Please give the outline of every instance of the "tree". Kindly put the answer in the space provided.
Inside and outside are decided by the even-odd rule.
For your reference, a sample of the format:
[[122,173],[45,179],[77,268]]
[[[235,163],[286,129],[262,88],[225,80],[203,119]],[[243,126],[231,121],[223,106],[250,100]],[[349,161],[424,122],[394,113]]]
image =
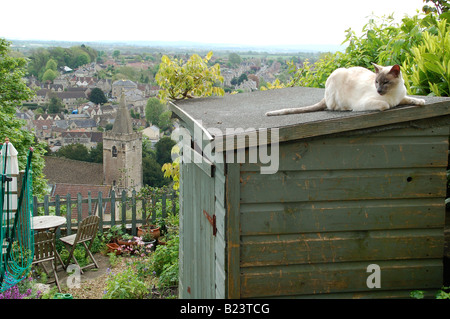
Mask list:
[[10,142],[14,145],[18,152],[19,169],[24,170],[26,165],[28,150],[32,147],[34,150],[32,159],[33,175],[33,194],[40,197],[44,195],[46,191],[46,181],[43,174],[45,148],[45,143],[38,143],[35,139],[34,135],[28,130],[21,128],[26,125],[25,121],[18,119],[15,114],[16,106],[22,105],[22,101],[30,100],[35,93],[27,87],[26,83],[21,79],[25,77],[27,62],[24,58],[14,58],[9,55],[10,51],[9,47],[11,43],[0,37],[0,142],[4,142],[5,138],[9,138]]
[[49,82],[53,82],[56,77],[58,76],[57,72],[52,70],[53,69],[47,69],[44,73],[42,77],[42,81],[46,82],[49,81]]
[[55,92],[51,92],[50,95],[50,99],[49,104],[48,102],[46,106],[47,108],[49,113],[54,114],[61,112],[65,107],[65,106],[61,99],[57,96]]
[[89,151],[85,145],[78,143],[74,144],[70,144],[62,147],[56,152],[56,156],[60,157],[64,157],[70,159],[82,161],[87,161],[85,160],[89,158]]
[[172,161],[171,155],[171,151],[176,142],[169,137],[163,137],[157,142],[155,146],[156,148],[156,160],[160,165],[164,165],[166,163],[171,163]]
[[103,163],[103,143],[97,143],[96,147],[91,148],[89,152],[89,162],[99,163]]
[[46,64],[46,70],[47,70],[51,69],[49,70],[57,71],[57,62],[53,59],[51,57],[51,60],[50,58]]
[[170,183],[170,179],[164,177],[160,164],[156,160],[156,152],[152,149],[152,145],[150,141],[147,137],[144,137],[142,143],[142,151],[143,173],[143,184],[156,187],[161,187]]
[[158,84],[161,88],[159,92],[159,97],[163,102],[168,99],[175,100],[179,100],[187,98],[201,97],[215,95],[224,95],[224,90],[220,87],[216,86],[216,82],[223,83],[223,78],[220,73],[220,65],[216,63],[213,67],[208,67],[208,63],[211,58],[213,53],[209,52],[203,60],[198,54],[193,54],[185,64],[182,59],[175,59],[171,60],[168,56],[164,55],[161,59],[159,70],[155,77]]
[[145,110],[145,116],[146,120],[148,123],[152,123],[152,125],[156,125],[159,126],[159,119],[161,114],[165,111],[165,107],[164,104],[162,104],[158,98],[157,98],[152,97],[148,99]]
[[120,51],[118,50],[114,50],[112,56],[113,58],[117,59],[120,55]]
[[107,98],[105,96],[104,92],[99,88],[93,88],[90,93],[89,98],[90,101],[96,104],[102,104],[107,102]]
[[[445,0],[424,0],[423,2],[427,3],[422,9],[424,13],[428,14],[431,13],[436,13],[440,15],[441,14],[450,11],[450,5],[449,1]],[[429,2],[433,2],[433,6],[429,6],[428,4]]]
[[162,187],[169,184],[170,180],[164,177],[164,175],[161,169],[161,165],[152,157],[144,157],[143,160],[143,184],[155,187]]
[[242,58],[236,53],[230,53],[228,58],[229,62],[233,65],[238,65],[242,62]]

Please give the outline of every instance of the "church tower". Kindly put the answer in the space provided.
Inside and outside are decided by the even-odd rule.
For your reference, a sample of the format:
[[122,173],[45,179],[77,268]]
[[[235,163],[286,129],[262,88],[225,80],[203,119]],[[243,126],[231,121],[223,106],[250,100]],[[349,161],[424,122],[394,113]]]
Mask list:
[[132,191],[133,189],[138,192],[141,188],[143,183],[142,164],[142,132],[133,132],[131,117],[125,101],[125,96],[122,92],[120,102],[113,127],[111,131],[104,132],[103,137],[103,159],[104,181],[104,185],[112,185],[114,190],[120,192],[123,190]]

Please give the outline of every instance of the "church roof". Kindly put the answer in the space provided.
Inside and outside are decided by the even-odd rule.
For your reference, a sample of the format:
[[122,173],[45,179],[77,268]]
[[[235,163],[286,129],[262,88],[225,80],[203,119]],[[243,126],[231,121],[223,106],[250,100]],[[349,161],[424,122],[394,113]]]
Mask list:
[[113,133],[128,134],[134,133],[133,132],[132,123],[130,114],[126,105],[124,92],[122,94],[120,100],[119,107],[117,111],[116,117],[112,130]]

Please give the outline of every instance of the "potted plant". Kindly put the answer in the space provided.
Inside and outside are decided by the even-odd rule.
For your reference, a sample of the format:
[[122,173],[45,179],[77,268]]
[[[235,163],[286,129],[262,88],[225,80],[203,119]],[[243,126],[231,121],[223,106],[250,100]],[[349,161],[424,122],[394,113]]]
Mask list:
[[150,248],[151,251],[154,251],[156,247],[156,245],[157,239],[154,239],[151,233],[144,233],[141,238],[143,243],[144,247],[149,248]]
[[117,244],[123,246],[131,246],[136,245],[136,241],[133,236],[125,233],[121,237],[117,239]]
[[149,213],[144,224],[137,227],[137,234],[140,238],[144,233],[150,233],[154,239],[157,239],[161,234],[160,222],[158,222],[162,219],[158,216],[157,221],[154,225],[151,220],[151,216],[155,215],[157,216],[161,214],[161,209],[157,206],[160,204],[157,199],[161,197],[163,193],[167,192],[166,188],[158,188],[147,186],[141,189],[139,197],[147,200],[151,204],[150,206],[151,208]]
[[141,237],[145,234],[149,234],[154,239],[156,239],[160,237],[160,227],[156,225],[149,224],[145,224],[145,225],[138,226],[138,230],[137,234],[140,238]]
[[115,253],[115,255],[119,255],[122,254],[122,249],[117,243],[111,242],[113,243],[107,243],[106,245],[108,249],[108,253]]
[[116,255],[120,255],[122,253],[122,249],[118,243],[117,243],[119,239],[123,236],[123,231],[121,226],[119,225],[114,225],[106,232],[105,237],[106,244],[109,253],[112,252],[116,254]]
[[105,241],[108,243],[117,243],[117,242],[124,234],[124,233],[121,226],[119,225],[114,225],[106,232],[105,237]]

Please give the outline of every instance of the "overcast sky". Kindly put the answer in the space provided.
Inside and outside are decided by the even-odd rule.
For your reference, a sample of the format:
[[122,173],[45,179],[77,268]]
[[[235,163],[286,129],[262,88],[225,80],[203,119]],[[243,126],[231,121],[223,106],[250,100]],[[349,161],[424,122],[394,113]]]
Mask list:
[[129,0],[123,1],[101,0],[79,0],[75,1],[53,0],[26,1],[22,0],[1,0],[0,37],[9,39],[34,40],[60,40],[89,42],[105,40],[120,41],[128,40],[137,41],[188,41],[210,43],[262,45],[339,44],[345,39],[345,30],[350,27],[358,33],[368,21],[368,16],[373,13],[378,16],[393,13],[395,18],[399,20],[406,14],[413,15],[423,7],[423,0],[317,0],[313,1],[293,0],[261,1],[247,0],[173,0],[147,1]]

